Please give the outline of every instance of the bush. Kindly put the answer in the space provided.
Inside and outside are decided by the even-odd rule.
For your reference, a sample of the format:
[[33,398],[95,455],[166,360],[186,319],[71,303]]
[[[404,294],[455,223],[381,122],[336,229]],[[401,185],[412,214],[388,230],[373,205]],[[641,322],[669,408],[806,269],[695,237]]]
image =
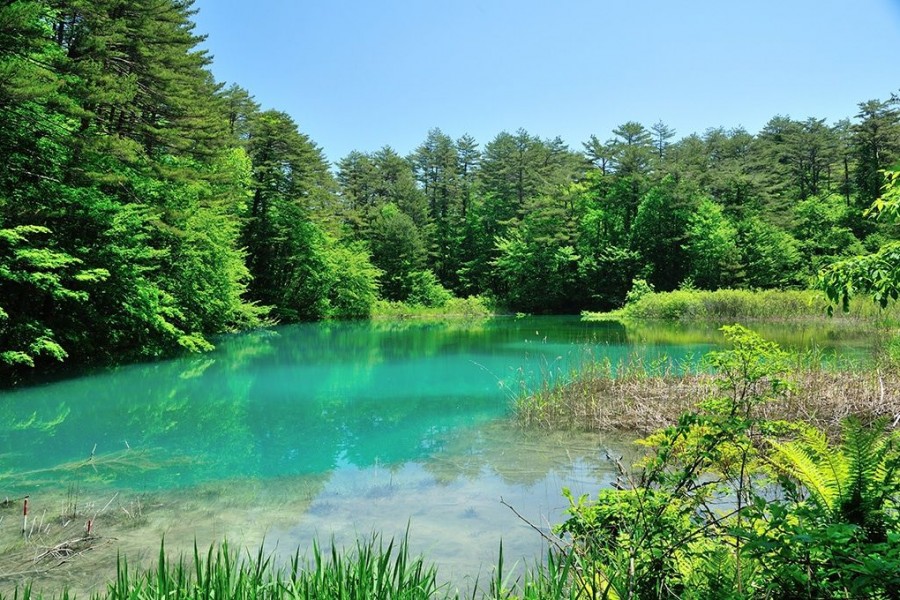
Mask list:
[[632,281],[631,288],[626,295],[626,304],[633,304],[637,302],[645,296],[654,292],[653,286],[643,279],[637,278]]
[[582,558],[582,573],[608,598],[750,598],[754,597],[805,598],[897,598],[900,579],[900,433],[884,431],[884,421],[867,426],[847,420],[840,443],[830,443],[824,434],[803,423],[773,422],[756,417],[754,408],[783,395],[789,388],[789,357],[778,346],[739,326],[723,327],[732,349],[708,354],[707,364],[718,372],[718,392],[678,422],[640,442],[650,450],[633,472],[621,466],[615,489],[602,491],[595,500],[570,498],[569,519],[556,530],[571,537],[573,551]]
[[380,319],[431,318],[481,318],[491,316],[495,311],[493,304],[490,300],[482,296],[473,296],[466,298],[451,298],[440,307],[427,307],[420,304],[412,304],[401,302],[391,302],[382,300],[376,301],[373,308],[372,317]]
[[433,272],[429,270],[413,272],[409,276],[409,287],[410,291],[406,301],[410,304],[418,305],[435,308],[442,307],[452,298],[452,294],[445,288],[441,284]]

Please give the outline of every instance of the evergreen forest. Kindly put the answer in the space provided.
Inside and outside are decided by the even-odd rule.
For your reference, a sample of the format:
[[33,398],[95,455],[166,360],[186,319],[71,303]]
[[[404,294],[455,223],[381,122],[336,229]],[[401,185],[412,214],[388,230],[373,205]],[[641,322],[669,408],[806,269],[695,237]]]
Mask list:
[[193,21],[192,0],[15,0],[0,4],[0,384],[13,384],[36,367],[135,359],[211,349],[213,336],[274,322],[366,318],[380,300],[438,307],[455,297],[481,296],[506,310],[533,313],[571,313],[620,307],[637,279],[661,292],[683,288],[804,289],[816,286],[820,272],[835,261],[876,253],[900,238],[898,226],[866,218],[865,211],[882,195],[886,172],[900,161],[900,96],[863,101],[841,121],[775,115],[758,133],[724,125],[681,136],[665,123],[624,122],[607,134],[590,135],[578,148],[520,130],[500,132],[491,140],[454,139],[435,127],[407,157],[387,146],[373,152],[352,152],[333,165],[289,114],[257,105],[250,90],[216,81]]

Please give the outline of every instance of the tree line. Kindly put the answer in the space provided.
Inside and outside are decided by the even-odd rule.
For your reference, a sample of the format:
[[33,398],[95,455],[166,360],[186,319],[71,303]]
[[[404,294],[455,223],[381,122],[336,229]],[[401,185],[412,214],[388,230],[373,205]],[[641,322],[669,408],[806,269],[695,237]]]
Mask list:
[[898,235],[896,229],[862,218],[863,211],[881,194],[882,171],[900,159],[900,99],[862,102],[855,117],[829,125],[822,119],[773,118],[759,133],[720,128],[680,138],[665,124],[623,123],[605,141],[593,135],[575,151],[558,138],[542,139],[525,131],[502,132],[482,146],[468,134],[455,140],[435,128],[408,157],[387,146],[373,153],[352,152],[331,168],[320,149],[285,112],[260,108],[247,89],[216,83],[194,27],[192,0],[16,0],[0,5],[0,327],[0,378],[7,384],[34,365],[127,359],[209,349],[211,336],[271,322],[367,317],[378,299],[436,306],[455,296],[485,295],[513,311],[564,312],[619,306],[637,278],[662,291],[679,287],[804,288],[821,268],[835,260],[876,250]]

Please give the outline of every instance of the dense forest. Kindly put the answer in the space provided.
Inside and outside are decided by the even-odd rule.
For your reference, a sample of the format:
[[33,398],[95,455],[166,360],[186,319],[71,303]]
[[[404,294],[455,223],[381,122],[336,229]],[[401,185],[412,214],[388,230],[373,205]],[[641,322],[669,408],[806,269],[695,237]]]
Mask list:
[[373,153],[353,152],[332,166],[288,114],[258,106],[249,90],[216,82],[193,24],[192,0],[16,0],[0,4],[0,321],[0,382],[13,383],[22,371],[39,364],[117,360],[208,349],[210,336],[273,322],[367,317],[378,299],[436,306],[455,296],[482,295],[513,311],[572,312],[621,306],[636,279],[657,288],[809,288],[819,271],[834,260],[872,252],[899,237],[896,227],[864,218],[864,211],[881,195],[885,170],[900,160],[900,97],[862,102],[853,117],[830,124],[823,119],[774,116],[758,133],[720,127],[679,138],[667,124],[623,123],[607,137],[592,135],[577,149],[521,130],[501,133],[483,144],[467,135],[455,140],[434,128],[408,157],[387,146]]

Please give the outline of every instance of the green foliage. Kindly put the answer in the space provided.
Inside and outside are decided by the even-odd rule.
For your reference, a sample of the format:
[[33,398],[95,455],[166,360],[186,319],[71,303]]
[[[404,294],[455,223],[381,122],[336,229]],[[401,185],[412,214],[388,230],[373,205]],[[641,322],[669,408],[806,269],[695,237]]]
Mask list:
[[887,354],[891,364],[895,367],[900,367],[900,333],[896,333],[889,341],[887,347]]
[[[734,536],[731,529],[742,526],[742,513],[754,496],[750,474],[758,459],[757,427],[751,416],[754,408],[784,390],[783,374],[786,355],[776,346],[741,326],[722,328],[731,349],[710,354],[706,360],[719,372],[720,394],[707,401],[699,412],[684,415],[676,426],[660,431],[642,442],[650,449],[639,471],[630,475],[623,470],[619,487],[601,492],[595,500],[570,501],[570,518],[559,530],[571,534],[575,550],[592,558],[595,571],[600,572],[620,596],[645,598],[720,597],[724,593],[743,595],[747,574],[741,549],[742,541]],[[732,563],[734,571],[721,573],[722,565]],[[718,507],[725,502],[736,507],[723,510]]]
[[600,582],[611,596],[642,598],[747,598],[754,597],[895,598],[900,562],[900,456],[896,433],[884,433],[884,422],[864,426],[852,419],[845,422],[841,444],[837,447],[808,425],[764,421],[759,407],[789,390],[789,354],[741,326],[723,327],[731,348],[709,354],[705,362],[717,372],[719,392],[671,426],[642,441],[649,451],[634,472],[622,467],[614,489],[602,490],[594,500],[565,493],[570,503],[568,520],[556,529],[570,538],[572,551],[582,559],[581,576]]
[[295,555],[288,567],[278,566],[272,557],[264,554],[262,548],[254,555],[241,556],[224,543],[218,547],[211,547],[204,557],[195,546],[193,556],[172,561],[161,546],[157,567],[135,573],[130,569],[124,557],[117,560],[117,577],[97,599],[112,600],[131,598],[161,598],[166,597],[190,599],[227,598],[317,599],[321,598],[370,599],[426,599],[449,597],[449,590],[437,583],[436,569],[419,558],[410,556],[407,539],[385,543],[377,535],[366,541],[359,541],[353,550],[343,551],[333,547],[328,553],[315,543],[309,559]]
[[413,274],[421,271],[425,268],[426,254],[425,247],[419,231],[412,218],[391,202],[382,206],[372,225],[372,262],[383,272],[380,280],[382,297],[389,300],[403,301],[409,298],[413,287]]
[[328,310],[324,317],[328,318],[345,319],[366,318],[370,316],[378,296],[378,279],[381,273],[371,262],[369,252],[358,244],[346,245],[326,237],[326,244],[324,250],[326,254],[326,270],[329,275],[327,285],[325,289],[328,297]]
[[685,185],[676,183],[673,178],[667,178],[642,197],[631,232],[632,247],[639,252],[649,268],[647,279],[657,290],[673,290],[689,274],[687,270],[688,260],[686,248],[692,216],[696,211],[700,201],[695,190]]
[[763,510],[762,503],[757,509],[762,525],[748,532],[749,550],[770,575],[769,589],[815,597],[891,597],[899,581],[900,553],[896,546],[900,525],[897,502],[900,497],[900,456],[895,433],[884,434],[883,422],[864,427],[857,420],[849,419],[844,424],[840,446],[831,445],[821,432],[803,426],[797,438],[788,442],[773,441],[770,463],[786,496]]
[[9,371],[10,367],[22,366],[33,367],[37,358],[42,356],[60,361],[67,357],[67,352],[56,340],[57,334],[34,315],[29,315],[23,307],[36,303],[46,306],[58,304],[83,304],[88,298],[86,293],[73,288],[79,283],[103,280],[109,274],[102,270],[80,269],[81,261],[36,240],[51,235],[49,228],[34,225],[0,229],[0,337],[3,341],[0,347],[0,373]]
[[888,101],[870,100],[859,104],[858,121],[851,127],[853,135],[851,146],[853,155],[857,162],[855,173],[856,184],[859,191],[856,205],[860,208],[867,208],[882,195],[884,183],[883,172],[891,169],[891,165],[900,158],[900,98],[893,96]]
[[439,308],[445,306],[452,297],[451,293],[442,286],[435,274],[428,270],[410,273],[410,292],[406,300],[409,303],[426,307]]
[[[900,299],[900,242],[892,242],[886,244],[876,252],[843,260],[830,265],[820,272],[819,284],[832,302],[840,302],[844,310],[848,310],[850,297],[860,294],[870,294],[881,307],[886,307],[890,301]],[[881,196],[872,206],[868,214],[877,218],[883,216],[887,219],[896,219],[900,208],[900,172],[891,171],[886,174],[886,182]]]
[[631,287],[626,296],[626,304],[634,304],[641,300],[645,296],[654,292],[653,286],[643,279],[634,279],[632,282]]
[[379,300],[375,302],[371,315],[373,319],[400,319],[417,318],[440,319],[449,318],[480,319],[495,315],[495,309],[493,303],[484,297],[476,296],[465,298],[451,298],[445,303],[438,307],[427,307],[420,304],[412,304]]
[[900,298],[900,243],[894,242],[883,247],[876,253],[855,257],[834,263],[821,272],[820,281],[821,285],[832,302],[840,302],[844,310],[849,310],[849,301],[851,297],[862,294],[870,294],[876,303],[883,307]]
[[851,212],[843,199],[836,195],[832,195],[825,198],[811,196],[797,205],[794,210],[798,223],[794,229],[795,237],[803,241],[800,245],[800,249],[806,262],[811,268],[811,274],[816,272],[825,265],[830,263],[841,257],[858,255],[864,252],[863,246],[847,225],[850,219]]
[[672,292],[658,292],[642,295],[636,300],[627,304],[621,311],[621,315],[630,318],[676,320],[716,320],[820,317],[825,315],[827,303],[818,293],[809,291],[773,291],[753,292],[745,290],[718,290],[714,291],[692,290],[677,290]]
[[577,256],[572,246],[515,232],[510,238],[497,238],[497,248],[499,255],[493,264],[501,283],[499,295],[500,300],[514,310],[533,312],[543,309],[560,309],[572,296],[577,279]]
[[703,289],[716,289],[727,286],[738,279],[739,250],[737,243],[737,230],[724,215],[721,206],[708,199],[702,199],[689,220],[685,250],[690,261],[690,276],[695,285]]
[[798,269],[802,262],[802,258],[797,240],[789,233],[758,218],[750,218],[742,223],[739,232],[741,259],[741,266],[744,276],[744,283],[751,288],[763,288],[770,287],[783,288],[798,284]]
[[855,525],[869,541],[885,542],[887,529],[898,515],[892,514],[897,508],[889,503],[900,491],[900,479],[897,472],[900,467],[900,450],[897,446],[897,434],[883,435],[884,422],[865,428],[857,420],[849,419],[844,423],[841,447],[832,448],[823,434],[813,429],[803,431],[798,439],[785,443],[773,442],[772,464],[779,474],[802,486],[804,493],[788,483],[788,491],[796,501],[808,503],[816,516],[830,522],[843,522]]

